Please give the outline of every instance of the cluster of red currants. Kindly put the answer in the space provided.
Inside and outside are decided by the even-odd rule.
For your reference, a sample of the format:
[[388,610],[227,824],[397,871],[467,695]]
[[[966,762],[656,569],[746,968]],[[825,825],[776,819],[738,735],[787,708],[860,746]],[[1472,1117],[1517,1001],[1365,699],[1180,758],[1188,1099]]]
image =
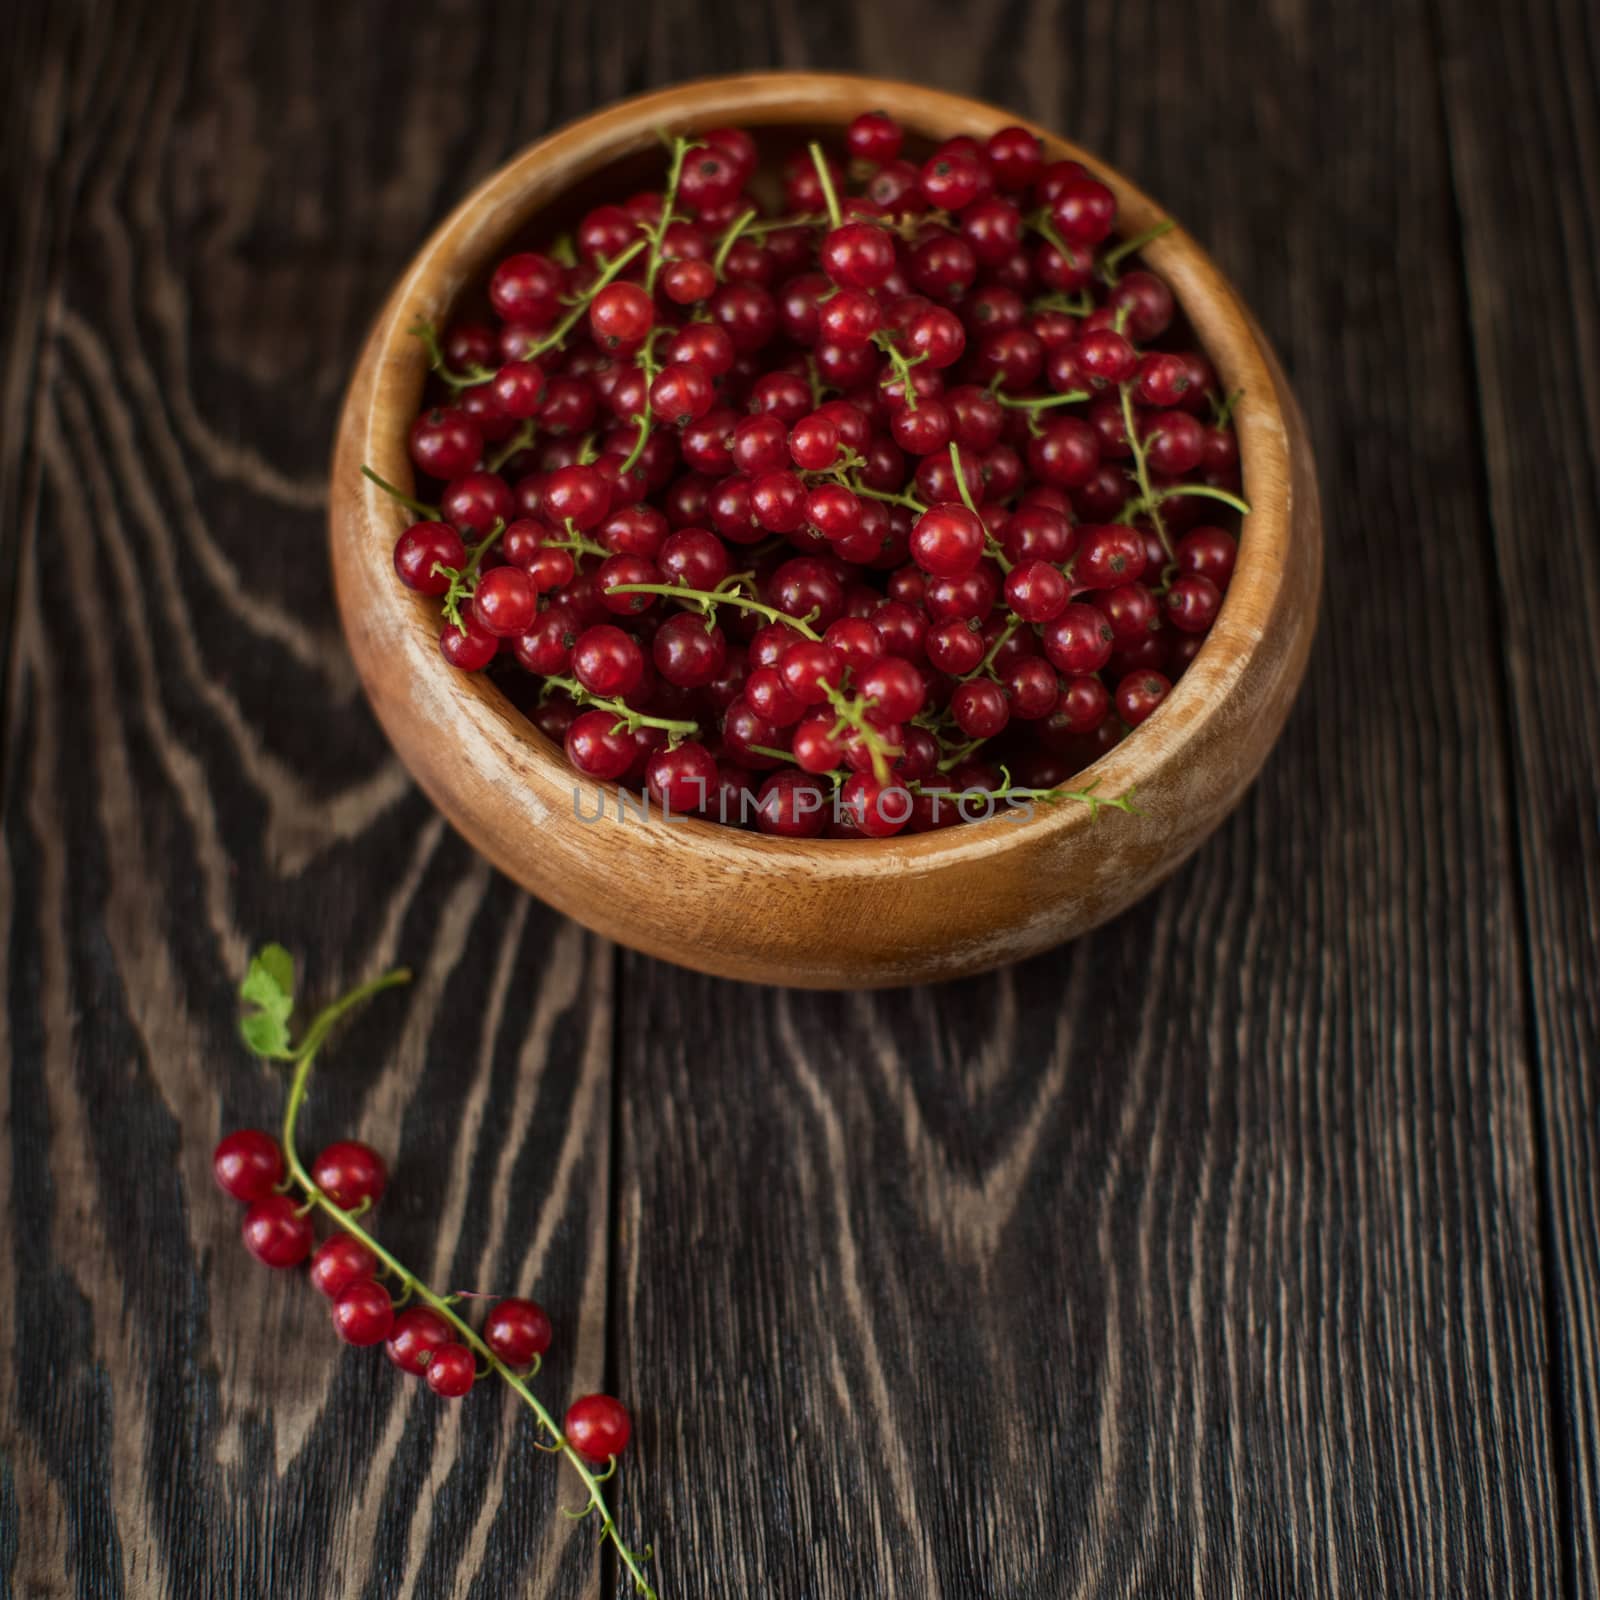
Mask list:
[[1208,505],[1245,512],[1231,406],[1205,356],[1186,345],[1170,289],[1153,272],[1124,265],[1166,227],[1117,242],[1115,195],[1076,161],[1050,160],[1027,129],[945,141],[914,165],[893,119],[869,112],[847,128],[848,166],[813,144],[781,161],[782,210],[769,216],[748,195],[759,166],[756,143],[739,128],[674,141],[666,189],[591,209],[568,238],[502,259],[487,286],[492,317],[417,329],[431,353],[433,394],[408,435],[417,472],[443,485],[435,503],[400,495],[422,517],[400,535],[393,560],[404,584],[443,601],[442,652],[459,668],[522,667],[540,682],[532,717],[587,779],[642,787],[658,805],[791,835],[876,836],[941,827],[967,814],[940,800],[978,790],[1000,801],[1055,791],[1156,710],[1214,625],[1235,564],[1236,535],[1203,519]]
[[[212,1170],[221,1189],[248,1206],[242,1226],[243,1243],[260,1262],[275,1268],[294,1268],[309,1258],[311,1284],[330,1301],[334,1328],[341,1340],[360,1347],[383,1343],[390,1360],[405,1373],[422,1377],[434,1394],[455,1399],[468,1393],[477,1377],[477,1357],[442,1314],[424,1304],[397,1309],[379,1276],[386,1268],[370,1245],[342,1229],[316,1244],[310,1204],[299,1204],[287,1187],[284,1154],[277,1140],[261,1130],[247,1129],[227,1134],[215,1148]],[[360,1215],[378,1202],[387,1187],[387,1168],[379,1153],[359,1141],[339,1141],[324,1148],[309,1171],[316,1188],[340,1211]],[[535,1366],[551,1343],[552,1327],[544,1310],[532,1300],[507,1296],[492,1306],[482,1326],[480,1339],[496,1359],[514,1371]],[[623,1451],[632,1429],[628,1411],[617,1399],[596,1393],[576,1400],[568,1410],[563,1427],[568,1442],[588,1461],[602,1465]]]

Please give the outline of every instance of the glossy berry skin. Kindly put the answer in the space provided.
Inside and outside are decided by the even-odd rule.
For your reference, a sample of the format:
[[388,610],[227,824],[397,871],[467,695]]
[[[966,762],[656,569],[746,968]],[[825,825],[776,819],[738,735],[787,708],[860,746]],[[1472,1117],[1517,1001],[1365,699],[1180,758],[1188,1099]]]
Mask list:
[[1233,573],[1237,555],[1237,541],[1222,528],[1206,526],[1193,528],[1180,539],[1174,551],[1176,563],[1182,572],[1206,577],[1221,590],[1226,589]]
[[1129,673],[1119,681],[1115,694],[1115,704],[1118,716],[1131,727],[1142,723],[1156,710],[1171,690],[1171,682],[1158,671],[1142,670]]
[[386,1165],[381,1156],[369,1146],[359,1141],[338,1141],[322,1149],[312,1165],[311,1174],[316,1185],[335,1205],[344,1210],[351,1210],[365,1201],[375,1205],[385,1192],[388,1177]]
[[418,522],[407,528],[396,543],[393,560],[397,574],[408,588],[425,595],[442,596],[449,589],[450,577],[434,567],[462,568],[466,560],[465,546],[458,531],[445,522]]
[[774,772],[763,784],[756,803],[756,823],[760,832],[778,837],[809,838],[820,834],[827,821],[828,804],[816,779],[804,772],[791,768]]
[[1110,710],[1110,695],[1099,677],[1091,675],[1082,675],[1067,678],[1061,688],[1055,712],[1064,730],[1074,736],[1093,732],[1106,720]]
[[635,750],[625,731],[613,732],[619,720],[613,712],[591,710],[576,717],[567,730],[564,743],[567,759],[581,775],[602,782],[613,781],[622,777],[634,763]]
[[715,391],[710,377],[700,365],[689,362],[678,362],[664,368],[652,382],[649,393],[651,412],[658,421],[669,426],[685,423],[699,418],[709,411],[715,400]]
[[421,472],[442,481],[448,481],[472,470],[483,451],[483,436],[476,424],[459,408],[440,407],[421,414],[411,426],[408,443],[412,460]]
[[1081,540],[1074,563],[1073,578],[1076,586],[1094,590],[1114,588],[1141,578],[1146,568],[1146,551],[1143,539],[1135,530],[1119,524],[1108,524],[1087,531]]
[[557,263],[538,253],[524,252],[504,259],[497,266],[489,284],[489,297],[496,314],[507,323],[541,328],[554,321],[559,311],[559,298],[564,288],[564,274]]
[[798,420],[790,430],[787,442],[789,454],[797,468],[807,471],[822,471],[831,466],[838,454],[840,442],[837,425],[831,417],[817,413],[811,413]]
[[708,631],[704,619],[694,613],[680,612],[666,618],[652,640],[652,654],[655,667],[665,681],[681,688],[699,688],[714,681],[722,671],[727,659],[727,640],[720,627],[714,626]]
[[248,1203],[267,1198],[284,1175],[285,1165],[282,1152],[276,1140],[262,1130],[246,1129],[227,1134],[216,1146],[213,1156],[213,1173],[218,1186],[235,1199]]
[[415,1376],[422,1375],[432,1356],[438,1349],[454,1342],[454,1331],[444,1319],[427,1306],[412,1306],[396,1314],[386,1342],[386,1352],[393,1363],[403,1371]]
[[543,1309],[534,1301],[522,1298],[507,1298],[497,1303],[490,1311],[482,1329],[483,1340],[497,1357],[513,1368],[525,1368],[549,1348],[552,1337],[551,1323]]
[[840,807],[861,834],[869,838],[891,837],[903,830],[911,818],[912,796],[908,790],[897,784],[881,784],[871,772],[856,772],[840,786]]
[[968,738],[990,738],[1001,732],[1009,722],[1010,712],[1004,691],[992,680],[981,678],[963,682],[951,697],[950,710],[958,726]]
[[880,164],[892,161],[898,156],[903,142],[903,130],[888,114],[881,111],[869,111],[859,115],[847,126],[845,138],[847,147],[851,154],[859,159]]
[[911,536],[911,553],[918,567],[933,577],[961,577],[975,568],[982,556],[984,547],[984,528],[978,518],[962,504],[946,503],[933,506],[919,518]]
[[589,326],[596,345],[603,349],[631,348],[641,343],[654,324],[654,309],[644,289],[631,283],[612,282],[591,301],[588,316]]
[[472,1351],[465,1345],[452,1342],[441,1345],[433,1351],[423,1371],[424,1379],[432,1393],[444,1398],[460,1398],[470,1391],[476,1375],[476,1360]]
[[576,1452],[592,1464],[603,1465],[623,1452],[631,1435],[631,1418],[621,1402],[607,1395],[593,1394],[574,1401],[565,1415],[563,1431]]
[[347,1285],[333,1302],[332,1317],[336,1333],[344,1342],[363,1347],[384,1342],[389,1336],[394,1318],[392,1301],[386,1290],[372,1278],[360,1278]]
[[644,675],[645,661],[640,645],[634,637],[612,624],[602,624],[585,629],[579,636],[573,651],[572,672],[581,684],[593,694],[608,698],[624,697],[638,686]]
[[986,648],[981,635],[966,619],[953,619],[940,623],[927,632],[926,649],[929,661],[937,669],[951,676],[962,676],[978,667]]
[[500,566],[479,575],[472,603],[472,614],[483,630],[498,639],[519,636],[531,627],[538,613],[538,589],[528,573],[515,566]]
[[1042,147],[1037,137],[1024,128],[1013,126],[999,130],[988,140],[987,153],[997,186],[1006,191],[1024,190],[1033,183],[1042,166]]
[[1069,585],[1059,568],[1047,562],[1037,560],[1015,565],[1005,580],[1006,601],[1015,615],[1025,623],[1038,624],[1051,621],[1066,609],[1070,598]]
[[1100,441],[1093,428],[1077,418],[1065,417],[1045,423],[1039,435],[1030,438],[1028,445],[1028,464],[1035,474],[1045,482],[1068,488],[1080,486],[1090,479],[1100,464]]
[[281,1269],[297,1266],[309,1256],[314,1240],[314,1230],[308,1215],[301,1215],[295,1201],[286,1195],[272,1193],[252,1203],[243,1219],[241,1233],[247,1249],[265,1265]]
[[447,622],[441,631],[440,640],[441,653],[450,664],[464,671],[477,671],[487,666],[498,652],[498,639],[483,628],[472,609],[462,612],[462,627],[457,627]]
[[351,1235],[339,1231],[318,1246],[312,1257],[309,1273],[313,1286],[328,1299],[333,1300],[347,1287],[358,1280],[373,1277],[378,1269],[378,1260],[369,1248]]
[[801,704],[806,706],[817,705],[826,699],[830,688],[836,689],[841,686],[845,669],[844,658],[840,652],[827,644],[803,641],[789,647],[777,665],[786,690]]
[[657,750],[648,760],[645,771],[647,792],[657,805],[678,816],[690,815],[702,810],[717,791],[718,771],[716,760],[703,744],[690,740],[672,749]]
[[1094,673],[1102,669],[1110,659],[1115,641],[1110,625],[1101,611],[1088,604],[1073,602],[1044,629],[1042,643],[1045,655],[1061,672],[1072,675]]
[[872,289],[884,282],[895,266],[895,252],[892,239],[882,228],[864,221],[852,221],[831,230],[823,240],[820,256],[822,269],[833,282],[845,288]]
[[1173,627],[1190,634],[1203,634],[1214,624],[1221,602],[1221,590],[1208,578],[1200,574],[1191,573],[1178,575],[1161,601],[1163,614]]
[[902,658],[890,656],[877,661],[860,673],[856,683],[859,693],[876,703],[872,709],[874,719],[883,719],[896,723],[910,720],[921,711],[926,696],[922,679],[916,668]]

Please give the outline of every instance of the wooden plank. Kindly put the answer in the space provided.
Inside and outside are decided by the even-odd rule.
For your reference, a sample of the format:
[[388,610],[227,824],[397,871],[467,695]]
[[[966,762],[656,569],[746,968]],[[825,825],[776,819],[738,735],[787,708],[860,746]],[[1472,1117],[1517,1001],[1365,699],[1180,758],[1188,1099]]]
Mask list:
[[554,1514],[564,1485],[510,1398],[489,1390],[445,1407],[373,1352],[342,1352],[304,1278],[257,1269],[237,1242],[238,1212],[210,1183],[209,1150],[228,1126],[276,1123],[284,1087],[239,1047],[232,992],[252,944],[276,936],[297,949],[314,995],[403,957],[421,973],[413,991],[377,1002],[330,1053],[306,1112],[305,1140],[364,1135],[390,1155],[394,1182],[377,1227],[402,1256],[448,1287],[536,1292],[557,1318],[558,1342],[541,1385],[552,1398],[600,1384],[605,1356],[611,1083],[611,952],[493,878],[444,828],[397,768],[361,703],[336,630],[323,553],[322,475],[342,379],[381,292],[447,197],[507,144],[506,94],[535,127],[551,114],[484,34],[443,13],[392,30],[376,10],[158,6],[68,19],[27,63],[40,206],[58,229],[42,382],[29,385],[14,481],[37,482],[37,526],[21,568],[6,747],[4,1185],[11,1223],[0,1259],[0,1345],[6,1352],[0,1588],[20,1595],[589,1596],[601,1583],[593,1542]]
[[1502,632],[1513,716],[1516,836],[1525,890],[1526,939],[1544,1152],[1562,1504],[1570,1527],[1569,1594],[1600,1593],[1600,1085],[1600,814],[1595,803],[1600,765],[1600,648],[1592,621],[1600,611],[1600,486],[1594,444],[1600,437],[1600,264],[1600,122],[1593,89],[1600,76],[1600,33],[1591,7],[1546,1],[1471,19],[1443,5],[1445,107],[1463,235]]
[[1350,7],[1106,4],[784,9],[783,61],[848,60],[1009,101],[1108,154],[1211,241],[1286,356],[1320,444],[1330,545],[1325,624],[1301,707],[1261,782],[1232,823],[1161,894],[1087,942],[998,976],[935,990],[854,998],[755,991],[623,961],[619,1353],[621,1390],[641,1400],[640,1461],[669,1586],[816,1599],[1163,1595],[1555,1595],[1560,1571],[1532,1125],[1503,730],[1494,651],[1462,648],[1495,626],[1485,514],[1470,474],[1475,432],[1433,46],[1420,4],[1390,7],[1388,28]]

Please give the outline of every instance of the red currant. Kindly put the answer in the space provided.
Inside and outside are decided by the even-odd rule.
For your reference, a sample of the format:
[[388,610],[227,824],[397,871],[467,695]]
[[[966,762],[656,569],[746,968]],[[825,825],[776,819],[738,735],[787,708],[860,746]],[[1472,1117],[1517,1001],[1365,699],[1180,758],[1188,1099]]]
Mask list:
[[213,1156],[213,1173],[220,1188],[237,1200],[251,1202],[267,1198],[284,1176],[285,1166],[283,1155],[277,1141],[260,1130],[246,1129],[227,1134],[216,1146]]
[[241,1232],[246,1246],[254,1256],[264,1264],[276,1268],[287,1268],[299,1265],[310,1252],[315,1238],[311,1221],[288,1195],[271,1193],[252,1203],[244,1216]]
[[346,1140],[330,1144],[319,1153],[311,1167],[312,1181],[333,1204],[346,1211],[354,1209],[364,1201],[375,1205],[385,1192],[388,1176],[386,1164],[377,1152],[363,1142]]
[[490,1311],[483,1328],[483,1340],[497,1357],[513,1368],[525,1368],[549,1348],[552,1337],[551,1323],[543,1309],[533,1300],[518,1298],[507,1298],[498,1302]]

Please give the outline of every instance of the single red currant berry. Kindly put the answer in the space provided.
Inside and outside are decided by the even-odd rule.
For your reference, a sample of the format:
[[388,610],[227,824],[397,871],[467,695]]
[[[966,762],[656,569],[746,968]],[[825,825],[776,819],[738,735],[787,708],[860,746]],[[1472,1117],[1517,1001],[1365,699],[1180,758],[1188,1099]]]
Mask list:
[[1033,183],[1042,166],[1042,147],[1038,138],[1026,129],[1013,126],[998,130],[987,142],[987,153],[997,186],[1006,191],[1024,191]]
[[1176,562],[1181,571],[1207,577],[1221,590],[1226,589],[1233,573],[1237,555],[1237,543],[1231,534],[1218,527],[1204,526],[1191,529],[1178,543],[1174,553]]
[[[821,787],[808,772],[791,768],[773,773],[763,784],[756,802],[756,821],[759,832],[779,837],[807,838],[817,836],[826,824],[827,803]],[[568,1426],[569,1436],[571,1431],[571,1415],[569,1411]]]
[[1074,736],[1094,732],[1106,719],[1110,710],[1110,695],[1099,677],[1092,675],[1080,675],[1067,678],[1062,686],[1055,710],[1064,730]]
[[871,838],[889,837],[900,832],[910,820],[912,809],[912,796],[906,788],[896,784],[882,785],[871,772],[857,772],[844,782],[840,791],[840,808],[864,836]]
[[573,650],[572,671],[580,683],[593,694],[608,698],[624,696],[636,689],[644,676],[644,656],[638,640],[613,624],[602,624],[584,629]]
[[883,283],[896,266],[893,239],[881,228],[866,221],[851,221],[831,230],[824,237],[820,253],[821,266],[831,280],[844,288],[871,289]]
[[358,1280],[373,1277],[379,1268],[377,1258],[367,1246],[351,1235],[339,1232],[324,1241],[316,1250],[312,1258],[309,1273],[313,1286],[330,1300],[334,1299],[348,1286]]
[[950,710],[957,724],[968,738],[980,739],[993,737],[1003,731],[1009,720],[1010,710],[1005,694],[998,683],[985,677],[960,683],[951,697]]
[[1135,582],[1110,589],[1097,597],[1097,607],[1106,618],[1118,647],[1126,647],[1136,643],[1159,626],[1159,610],[1155,598],[1144,584]]
[[1146,551],[1143,538],[1136,530],[1120,524],[1109,524],[1087,530],[1084,534],[1074,560],[1073,576],[1076,587],[1094,590],[1114,588],[1141,578],[1146,566]]
[[470,1391],[476,1375],[476,1360],[471,1350],[463,1344],[451,1342],[439,1346],[431,1352],[423,1371],[425,1381],[432,1392],[444,1398],[459,1398]]
[[549,1348],[552,1337],[551,1323],[543,1309],[533,1300],[518,1298],[507,1298],[497,1303],[490,1311],[483,1328],[483,1340],[497,1357],[513,1368],[526,1367]]
[[952,618],[929,629],[926,638],[926,651],[930,663],[940,671],[952,676],[961,676],[975,669],[981,660],[985,650],[981,633],[968,619]]
[[851,155],[862,160],[881,164],[894,160],[899,154],[903,140],[903,133],[898,123],[883,111],[870,111],[859,115],[847,126],[845,137],[846,145]]
[[1205,429],[1195,417],[1180,409],[1156,413],[1143,435],[1148,464],[1153,471],[1166,478],[1181,478],[1200,464],[1205,449]]
[[1058,417],[1044,424],[1039,434],[1030,437],[1027,450],[1029,467],[1045,482],[1068,488],[1085,484],[1098,468],[1100,459],[1100,442],[1094,428],[1079,419]]
[[790,463],[787,432],[780,418],[764,413],[748,417],[737,423],[732,434],[731,453],[734,466],[739,471],[754,476],[786,469]]
[[983,525],[977,516],[964,505],[956,503],[934,505],[919,518],[913,530],[910,548],[913,559],[924,572],[936,577],[960,577],[976,567],[983,554],[985,535]]
[[921,711],[925,698],[925,691],[921,675],[911,663],[899,657],[889,656],[878,660],[861,673],[857,682],[858,692],[876,704],[873,708],[874,719],[883,718],[893,722],[909,721]]
[[463,671],[477,671],[487,666],[498,652],[499,642],[496,636],[486,631],[470,608],[463,614],[461,627],[446,622],[440,633],[441,652],[450,664]]
[[260,1130],[246,1129],[227,1134],[216,1146],[213,1156],[213,1173],[218,1186],[234,1198],[249,1203],[269,1196],[284,1175],[285,1165],[280,1145],[268,1134]]
[[1051,621],[1065,610],[1070,598],[1069,586],[1059,568],[1044,561],[1035,560],[1016,565],[1006,577],[1005,592],[1007,602],[1016,616],[1025,623],[1039,624]]
[[654,563],[643,557],[629,553],[609,556],[594,573],[595,588],[601,603],[608,612],[615,615],[636,615],[651,609],[656,603],[657,597],[649,593],[615,592],[627,586],[662,583],[662,574]]
[[294,1201],[287,1195],[271,1193],[252,1203],[244,1216],[241,1232],[246,1248],[263,1264],[276,1268],[288,1268],[298,1265],[310,1253],[314,1240],[314,1232],[309,1216],[302,1214]]
[[371,1278],[361,1278],[347,1285],[334,1300],[332,1314],[335,1331],[342,1340],[355,1346],[369,1346],[386,1341],[391,1331],[394,1318],[392,1302],[386,1290]]
[[1010,703],[1011,714],[1019,719],[1033,721],[1049,716],[1055,709],[1061,691],[1055,670],[1042,656],[1030,655],[1010,663],[1003,672],[1005,692]]
[[865,345],[882,324],[882,313],[877,301],[864,290],[842,289],[821,304],[818,316],[818,327],[823,340],[838,346],[853,347]]
[[1154,274],[1143,270],[1133,270],[1124,274],[1109,296],[1106,304],[1114,311],[1127,311],[1125,329],[1132,340],[1144,344],[1160,337],[1168,329],[1174,314],[1174,301],[1170,290],[1164,282]]
[[1171,690],[1171,683],[1163,674],[1152,670],[1131,672],[1119,681],[1115,694],[1115,704],[1119,717],[1130,726],[1136,726],[1148,718],[1159,706]]
[[1109,624],[1103,614],[1091,605],[1074,602],[1044,628],[1042,642],[1046,657],[1062,672],[1069,675],[1088,674],[1101,670],[1109,660],[1115,641]]
[[904,407],[895,412],[891,420],[891,434],[896,444],[913,456],[924,457],[947,449],[953,429],[953,420],[949,410],[939,399],[923,400],[914,410]]
[[564,283],[564,273],[557,263],[538,253],[526,252],[508,257],[499,263],[490,281],[488,298],[496,313],[504,322],[542,328],[555,320]]
[[832,418],[818,413],[811,413],[798,420],[788,434],[788,448],[790,456],[796,466],[805,471],[822,471],[831,466],[837,457],[840,443],[837,426]]
[[661,274],[661,287],[667,298],[677,305],[685,306],[699,303],[709,298],[717,289],[717,277],[711,263],[701,260],[679,260],[668,265]]
[[515,513],[515,504],[510,490],[503,479],[496,474],[485,472],[472,472],[452,480],[440,497],[440,504],[446,520],[464,534],[482,538],[499,522],[509,521]]
[[914,317],[906,329],[906,344],[912,356],[922,356],[929,368],[943,369],[953,365],[962,355],[966,347],[966,329],[959,317],[945,307],[934,307]]
[[472,602],[472,615],[484,631],[498,639],[518,636],[531,628],[538,614],[538,589],[527,572],[520,568],[508,565],[490,569],[479,574]]
[[603,521],[610,510],[612,490],[596,466],[574,463],[560,468],[550,473],[543,487],[541,509],[547,519],[558,526],[569,518],[579,530],[588,530]]
[[727,547],[705,528],[683,527],[668,535],[662,543],[657,559],[659,567],[668,580],[690,588],[705,590],[715,589],[729,573],[730,565]]
[[1190,388],[1190,375],[1188,365],[1182,356],[1165,352],[1152,352],[1140,358],[1133,384],[1134,399],[1141,405],[1162,408],[1177,406]]
[[672,614],[661,624],[652,641],[652,657],[656,669],[666,682],[680,688],[699,688],[716,680],[727,661],[727,641],[722,629],[714,625],[708,628],[706,619],[686,611]]
[[461,569],[466,559],[464,543],[456,530],[444,522],[418,522],[407,528],[397,541],[394,552],[394,565],[401,580],[407,587],[425,595],[441,596],[449,589],[449,575],[437,568]]
[[699,418],[709,411],[716,397],[712,381],[703,368],[694,363],[677,362],[665,367],[652,382],[649,393],[651,411],[657,420],[668,426],[676,425]]
[[1116,218],[1116,199],[1108,187],[1091,178],[1085,177],[1064,186],[1050,203],[1051,220],[1066,242],[1093,246],[1104,240],[1112,231]]
[[978,198],[983,187],[984,175],[978,160],[962,151],[952,151],[945,145],[924,163],[919,176],[921,193],[929,205],[952,213],[959,212]]
[[668,812],[680,816],[702,811],[716,792],[719,780],[716,760],[702,743],[691,740],[670,749],[658,750],[650,756],[645,769],[646,787],[651,798]]
[[[883,639],[872,622],[861,616],[848,615],[834,621],[825,630],[824,643],[840,651],[850,669],[858,673],[864,671],[884,654]],[[878,599],[876,591],[869,590],[873,607],[877,605]]]
[[819,704],[826,699],[830,688],[837,689],[842,683],[845,667],[844,657],[836,648],[823,643],[802,640],[787,649],[778,663],[778,670],[789,693],[801,704],[807,706]]
[[478,426],[460,409],[452,407],[437,407],[420,415],[412,424],[408,440],[411,457],[419,470],[431,477],[446,481],[472,470],[482,453],[484,436]]
[[602,349],[634,348],[642,342],[654,324],[654,310],[650,297],[641,286],[624,282],[613,282],[600,291],[590,303],[588,318],[593,340]]
[[319,1153],[311,1169],[311,1176],[318,1189],[339,1208],[348,1211],[366,1201],[375,1205],[385,1192],[388,1176],[386,1165],[381,1156],[369,1146],[359,1141],[345,1140],[330,1144]]
[[618,1400],[604,1394],[593,1394],[578,1399],[568,1408],[562,1429],[575,1450],[592,1464],[603,1465],[623,1451],[631,1435],[631,1421],[628,1411]]
[[524,419],[536,416],[545,400],[546,380],[543,370],[537,362],[530,360],[505,362],[499,369],[489,386],[500,411],[510,418]]
[[417,1306],[404,1309],[395,1317],[386,1342],[386,1351],[391,1361],[402,1370],[412,1375],[422,1375],[434,1352],[454,1341],[454,1333],[450,1325],[434,1311],[426,1307]]
[[1197,573],[1185,573],[1176,578],[1163,598],[1162,607],[1167,620],[1177,629],[1190,634],[1203,634],[1213,625],[1221,604],[1221,591],[1211,579]]
[[585,712],[575,718],[566,731],[564,745],[567,758],[581,775],[602,782],[613,781],[622,777],[633,765],[636,753],[632,742],[615,713],[596,709]]

